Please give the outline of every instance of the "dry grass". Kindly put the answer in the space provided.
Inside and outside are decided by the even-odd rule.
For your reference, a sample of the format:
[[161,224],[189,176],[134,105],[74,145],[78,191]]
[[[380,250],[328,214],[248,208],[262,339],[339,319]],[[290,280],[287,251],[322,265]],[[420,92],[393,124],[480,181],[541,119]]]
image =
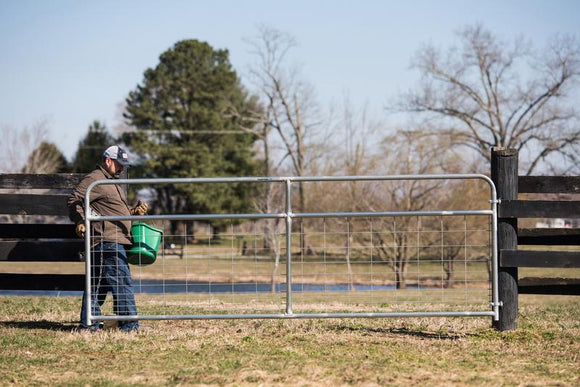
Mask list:
[[80,304],[77,298],[0,297],[0,385],[330,385],[556,385],[579,385],[580,321],[580,300],[576,297],[523,296],[520,300],[519,330],[500,333],[491,329],[488,318],[339,319],[313,320],[242,320],[144,321],[139,334],[123,334],[111,328],[95,334],[73,332]]

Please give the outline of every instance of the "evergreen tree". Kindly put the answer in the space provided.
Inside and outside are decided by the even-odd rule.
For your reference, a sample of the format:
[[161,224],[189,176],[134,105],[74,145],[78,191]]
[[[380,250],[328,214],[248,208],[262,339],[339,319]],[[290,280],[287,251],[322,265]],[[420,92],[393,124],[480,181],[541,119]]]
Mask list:
[[97,120],[96,120],[88,127],[88,132],[84,139],[79,142],[78,149],[73,159],[72,166],[73,172],[82,173],[87,173],[93,170],[97,164],[101,162],[104,150],[108,147],[114,144],[115,140],[108,132],[104,124]]
[[[214,50],[209,44],[195,40],[185,40],[179,42],[160,56],[159,64],[155,68],[145,70],[143,83],[128,95],[125,117],[137,130],[124,136],[124,141],[143,157],[138,174],[145,177],[176,177],[249,176],[257,171],[251,147],[256,137],[240,129],[248,124],[242,117],[256,107],[255,98],[251,98],[243,88],[229,61],[227,50]],[[223,213],[247,211],[251,193],[247,185],[206,184],[193,186],[182,185],[157,187],[158,200],[156,204],[163,213],[176,213],[187,211],[206,213]]]

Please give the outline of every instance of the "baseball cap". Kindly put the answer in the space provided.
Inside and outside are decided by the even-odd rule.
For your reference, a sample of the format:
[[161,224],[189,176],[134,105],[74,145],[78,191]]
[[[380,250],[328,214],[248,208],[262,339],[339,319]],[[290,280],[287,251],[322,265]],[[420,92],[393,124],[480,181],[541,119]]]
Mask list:
[[113,160],[117,160],[121,165],[125,166],[129,166],[130,164],[128,157],[128,154],[124,149],[117,145],[113,145],[106,149],[103,155],[105,157],[107,157]]

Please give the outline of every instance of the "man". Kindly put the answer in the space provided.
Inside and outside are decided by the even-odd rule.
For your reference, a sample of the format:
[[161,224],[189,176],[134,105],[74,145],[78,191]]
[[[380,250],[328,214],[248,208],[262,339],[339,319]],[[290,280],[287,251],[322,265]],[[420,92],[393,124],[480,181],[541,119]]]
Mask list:
[[[114,312],[118,315],[137,315],[130,270],[128,264],[125,249],[132,244],[130,232],[131,221],[103,221],[91,223],[91,275],[92,279],[91,288],[91,312],[93,316],[100,316],[102,306],[109,291],[113,296]],[[96,169],[84,178],[68,199],[69,216],[72,221],[76,223],[76,232],[78,236],[84,238],[85,233],[84,214],[84,196],[89,185],[95,181],[107,179],[118,179],[125,167],[130,166],[127,152],[118,145],[113,145],[104,151],[102,163]],[[143,215],[147,213],[148,205],[139,201],[134,208],[129,208],[125,193],[119,185],[96,185],[91,191],[90,198],[90,209],[92,213],[104,216],[116,216]],[[86,291],[83,297],[79,330],[97,331],[103,323],[95,323],[89,326],[86,316]],[[139,330],[139,322],[135,320],[119,321],[119,328],[127,332]]]

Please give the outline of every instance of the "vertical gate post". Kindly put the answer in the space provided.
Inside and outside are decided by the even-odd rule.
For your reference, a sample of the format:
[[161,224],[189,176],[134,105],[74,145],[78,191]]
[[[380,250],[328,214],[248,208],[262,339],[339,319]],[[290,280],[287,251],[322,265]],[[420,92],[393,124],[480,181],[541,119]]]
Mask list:
[[[491,155],[491,176],[492,180],[496,186],[498,199],[501,200],[513,200],[517,199],[518,191],[518,152],[514,149],[508,149],[500,147],[493,147]],[[518,302],[518,271],[517,267],[502,267],[500,263],[498,270],[498,280],[499,300],[502,304],[499,310],[499,321],[493,321],[494,328],[501,331],[510,330],[517,329]],[[505,249],[512,250],[517,249],[517,218],[504,218],[498,217],[498,255],[501,259],[501,250]]]
[[286,315],[292,315],[292,244],[292,215],[291,189],[292,179],[285,179],[285,187],[286,197],[285,195],[286,205],[285,209],[286,215],[285,219],[286,227],[286,291]]

